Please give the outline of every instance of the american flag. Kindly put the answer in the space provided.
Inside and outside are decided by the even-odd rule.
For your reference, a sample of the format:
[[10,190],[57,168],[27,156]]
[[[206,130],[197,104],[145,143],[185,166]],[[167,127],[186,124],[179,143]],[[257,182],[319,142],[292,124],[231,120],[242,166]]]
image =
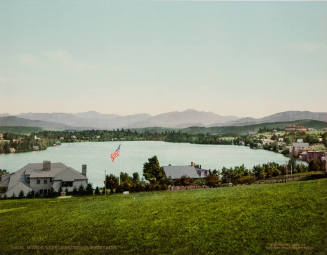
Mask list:
[[110,155],[111,160],[112,158],[112,162],[114,162],[114,159],[119,156],[120,150],[120,145],[119,145],[116,150],[112,153]]

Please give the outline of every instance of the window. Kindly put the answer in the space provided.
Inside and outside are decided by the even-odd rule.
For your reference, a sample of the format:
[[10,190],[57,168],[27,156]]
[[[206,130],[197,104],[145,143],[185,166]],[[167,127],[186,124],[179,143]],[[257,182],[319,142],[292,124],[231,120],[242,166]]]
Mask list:
[[37,179],[37,184],[40,184],[40,179]]
[[65,181],[67,182],[62,182],[62,187],[72,187],[73,186],[73,182],[71,181]]
[[44,184],[47,184],[47,179],[44,179]]

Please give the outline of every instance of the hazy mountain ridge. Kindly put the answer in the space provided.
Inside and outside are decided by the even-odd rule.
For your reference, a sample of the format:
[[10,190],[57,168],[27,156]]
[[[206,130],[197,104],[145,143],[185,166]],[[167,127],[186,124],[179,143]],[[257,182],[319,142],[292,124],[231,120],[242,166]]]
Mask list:
[[13,126],[32,127],[36,127],[49,130],[62,130],[75,129],[77,128],[73,127],[59,123],[43,121],[39,120],[33,120],[21,118],[14,116],[6,116],[4,117],[0,117],[0,126],[8,126],[6,127]]
[[282,112],[271,115],[261,118],[240,118],[233,116],[224,116],[209,112],[190,110],[186,110],[181,112],[177,111],[164,113],[153,116],[145,113],[122,116],[114,114],[105,114],[92,111],[80,113],[22,113],[15,116],[13,115],[0,117],[0,126],[27,126],[40,127],[44,129],[56,129],[60,130],[67,129],[108,129],[108,130],[120,128],[140,128],[153,127],[172,128],[203,127],[236,126],[243,126],[263,123],[284,122],[307,119],[327,122],[327,112],[292,111]]
[[274,114],[261,118],[252,118],[250,117],[237,119],[228,123],[227,124],[231,126],[236,125],[247,125],[264,123],[279,122],[283,122],[301,120],[306,120],[304,119],[322,121],[327,122],[327,112],[321,112],[299,111],[287,111],[285,112],[281,112]]

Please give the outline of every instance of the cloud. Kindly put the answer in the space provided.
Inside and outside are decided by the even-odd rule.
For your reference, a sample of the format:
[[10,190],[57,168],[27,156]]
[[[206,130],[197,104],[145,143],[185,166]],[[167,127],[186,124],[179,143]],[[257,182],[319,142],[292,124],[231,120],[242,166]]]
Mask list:
[[25,66],[38,65],[42,66],[52,64],[65,68],[66,70],[77,71],[86,71],[99,69],[98,65],[91,64],[75,58],[67,51],[63,50],[48,50],[46,51],[42,51],[38,53],[34,54],[30,54],[26,53],[18,55],[18,61],[21,65]]
[[65,66],[66,68],[70,68],[79,71],[93,70],[97,69],[97,65],[89,64],[80,60],[75,59],[69,52],[62,50],[53,50],[51,51],[44,51],[42,52],[42,56],[48,60],[54,63]]
[[298,43],[291,45],[296,49],[301,51],[310,52],[323,51],[327,51],[327,43],[321,43],[308,42],[304,43]]
[[29,54],[22,54],[18,56],[18,60],[21,64],[26,65],[31,65],[36,63],[37,61],[37,57],[33,55]]

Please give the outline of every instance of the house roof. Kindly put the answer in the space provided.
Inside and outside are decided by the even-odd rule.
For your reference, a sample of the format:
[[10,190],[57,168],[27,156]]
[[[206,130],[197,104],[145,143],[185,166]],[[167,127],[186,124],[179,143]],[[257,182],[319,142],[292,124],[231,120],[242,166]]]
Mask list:
[[[176,179],[178,179],[182,177],[182,176],[186,176],[190,178],[202,178],[206,176],[204,173],[206,170],[208,173],[208,170],[204,169],[200,169],[193,166],[163,166],[163,169],[165,173],[167,178]],[[199,174],[198,172],[199,170]]]
[[298,143],[298,142],[294,143],[291,145],[294,147],[309,147],[309,143],[305,143],[301,142]]

